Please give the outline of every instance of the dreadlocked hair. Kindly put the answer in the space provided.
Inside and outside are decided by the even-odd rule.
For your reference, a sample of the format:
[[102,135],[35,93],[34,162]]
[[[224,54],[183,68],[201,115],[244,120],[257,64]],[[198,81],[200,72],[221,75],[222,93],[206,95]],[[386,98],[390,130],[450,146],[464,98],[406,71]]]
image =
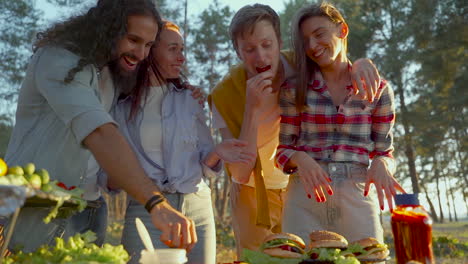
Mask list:
[[39,48],[50,45],[62,47],[81,57],[75,67],[70,69],[64,80],[65,84],[71,82],[74,78],[75,74],[81,71],[85,66],[90,64],[100,69],[108,63],[111,59],[116,47],[117,41],[125,35],[127,31],[127,20],[129,16],[136,15],[152,16],[156,21],[159,27],[162,25],[162,19],[152,0],[99,0],[96,6],[91,8],[84,14],[72,17],[66,21],[56,24],[47,30],[37,34],[37,39],[32,47],[35,53]]

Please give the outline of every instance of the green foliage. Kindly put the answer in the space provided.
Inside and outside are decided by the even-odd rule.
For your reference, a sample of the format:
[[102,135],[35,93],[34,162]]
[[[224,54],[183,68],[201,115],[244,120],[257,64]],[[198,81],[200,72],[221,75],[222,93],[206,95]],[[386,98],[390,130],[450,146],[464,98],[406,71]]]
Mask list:
[[228,6],[221,6],[217,0],[211,3],[209,7],[198,16],[196,23],[198,27],[192,30],[194,39],[190,46],[191,51],[198,66],[196,71],[203,76],[201,79],[201,85],[212,88],[220,79],[230,66],[234,63],[235,58],[235,53],[228,35],[228,28],[233,12]]
[[183,28],[183,16],[182,12],[184,7],[182,5],[186,2],[184,1],[172,1],[172,2],[164,0],[155,0],[157,6],[164,19],[170,20],[171,21],[177,24],[179,27]]
[[467,257],[468,247],[468,242],[462,243],[458,239],[448,236],[441,236],[433,239],[433,245],[434,255],[447,258],[456,258]]
[[4,115],[0,115],[0,157],[5,157],[6,152],[8,145],[9,140],[13,129],[13,123],[11,119],[8,116]]
[[0,57],[2,57],[2,63],[0,63],[0,98],[11,100],[14,94],[25,73],[27,63],[32,51],[32,42],[33,36],[38,26],[37,22],[41,13],[35,9],[32,1],[26,0],[18,0],[14,1],[4,0],[0,0],[0,21],[4,21],[0,25],[0,30],[3,34],[0,34]]
[[122,263],[126,263],[129,259],[129,255],[124,249],[122,245],[116,246],[105,244],[101,247],[99,247],[92,243],[96,238],[95,234],[90,231],[83,234],[77,234],[70,238],[66,241],[61,238],[56,238],[56,245],[53,247],[46,245],[42,246],[36,251],[32,253],[26,253],[20,252],[5,258],[4,262],[8,264],[11,263],[36,263],[40,264],[44,263],[113,263],[117,264]]
[[311,2],[310,1],[304,0],[290,0],[286,2],[284,2],[284,9],[283,11],[278,13],[280,18],[281,33],[281,37],[283,42],[283,49],[290,49],[291,47],[291,22],[297,10],[301,7],[307,3]]
[[222,223],[216,222],[216,230],[217,244],[221,245],[225,247],[229,247],[231,248],[235,247],[235,242],[233,230],[231,226],[225,225],[220,224]]

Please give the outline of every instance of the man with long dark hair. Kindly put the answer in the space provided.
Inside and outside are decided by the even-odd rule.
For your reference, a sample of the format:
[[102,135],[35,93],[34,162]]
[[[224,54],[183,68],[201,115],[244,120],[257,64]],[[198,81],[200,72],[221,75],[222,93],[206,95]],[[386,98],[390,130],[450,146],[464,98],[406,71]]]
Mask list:
[[[146,67],[145,60],[156,37],[162,21],[160,16],[151,0],[99,0],[96,5],[83,14],[53,26],[44,32],[38,34],[31,60],[19,94],[16,122],[6,155],[7,162],[13,165],[34,162],[38,168],[46,168],[54,180],[58,180],[69,186],[78,186],[85,190],[84,198],[97,205],[67,219],[56,219],[44,226],[42,220],[49,210],[38,208],[22,208],[10,247],[22,245],[24,251],[32,251],[42,244],[53,242],[53,237],[62,236],[68,237],[78,232],[93,230],[99,235],[98,244],[103,242],[106,224],[106,207],[99,193],[98,183],[104,187],[110,186],[123,189],[137,201],[144,205],[151,216],[154,226],[162,231],[161,240],[169,246],[191,249],[197,240],[193,222],[169,205],[156,186],[145,173],[133,152],[108,112],[113,99],[125,88],[135,87],[139,67]],[[99,95],[104,90],[103,83],[104,75],[109,72],[114,84],[107,92],[107,101]],[[108,179],[96,177],[97,164],[107,172]]]

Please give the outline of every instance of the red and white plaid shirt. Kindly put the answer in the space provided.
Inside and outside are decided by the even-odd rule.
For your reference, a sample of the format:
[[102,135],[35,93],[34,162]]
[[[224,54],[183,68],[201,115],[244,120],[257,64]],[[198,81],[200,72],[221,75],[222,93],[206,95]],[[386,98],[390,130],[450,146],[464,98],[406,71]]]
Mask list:
[[275,159],[275,165],[284,171],[285,166],[293,154],[297,151],[305,152],[316,160],[328,162],[349,162],[369,165],[369,159],[379,156],[391,158],[392,163],[393,141],[392,128],[395,121],[395,108],[393,91],[386,80],[382,80],[375,99],[372,103],[357,98],[352,92],[352,86],[347,86],[348,94],[344,101],[338,108],[334,105],[322,75],[320,71],[316,71],[314,80],[309,83],[306,99],[307,105],[303,112],[297,112],[295,101],[295,79],[288,80],[282,85],[280,95],[281,119],[279,144]]

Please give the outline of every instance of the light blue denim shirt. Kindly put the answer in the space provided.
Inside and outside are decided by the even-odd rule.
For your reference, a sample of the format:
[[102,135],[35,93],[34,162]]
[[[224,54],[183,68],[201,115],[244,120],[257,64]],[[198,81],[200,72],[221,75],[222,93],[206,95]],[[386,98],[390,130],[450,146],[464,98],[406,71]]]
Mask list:
[[31,59],[19,94],[15,125],[6,154],[6,162],[10,165],[24,165],[29,162],[33,162],[37,168],[44,168],[48,170],[52,179],[64,182],[68,186],[81,186],[85,177],[91,152],[81,143],[92,131],[106,123],[115,123],[110,115],[101,104],[98,92],[98,78],[95,66],[88,65],[78,72],[70,83],[65,84],[64,80],[70,69],[74,68],[80,58],[66,49],[55,47],[46,47],[38,50]]
[[147,174],[153,179],[162,192],[175,193],[193,193],[198,191],[202,184],[206,184],[205,177],[212,177],[220,173],[223,164],[219,162],[212,170],[201,162],[214,147],[210,129],[207,125],[207,119],[202,108],[196,100],[192,98],[190,90],[179,90],[170,84],[169,90],[163,99],[161,108],[162,146],[163,164],[158,164],[147,156],[141,143],[140,134],[141,123],[145,114],[151,114],[142,111],[142,105],[134,119],[128,120],[131,105],[131,101],[127,98],[119,101],[110,112],[118,124],[121,131],[135,151],[139,160]]
[[[16,123],[9,144],[5,159],[10,166],[19,165],[24,165],[29,162],[33,162],[37,168],[44,168],[48,170],[52,179],[64,182],[68,186],[77,186],[82,187],[85,177],[91,152],[82,143],[83,139],[98,127],[107,123],[115,123],[110,115],[104,108],[100,101],[98,93],[98,75],[95,67],[88,65],[78,72],[70,83],[65,84],[64,79],[70,69],[74,68],[80,58],[66,49],[55,47],[46,47],[38,50],[32,57],[20,90],[16,115]],[[36,207],[22,209],[10,242],[10,249],[21,244],[25,252],[33,251],[43,244],[53,243],[53,237],[64,235],[67,225],[67,219],[56,218],[48,224],[44,224],[42,220],[49,212],[51,208]]]

